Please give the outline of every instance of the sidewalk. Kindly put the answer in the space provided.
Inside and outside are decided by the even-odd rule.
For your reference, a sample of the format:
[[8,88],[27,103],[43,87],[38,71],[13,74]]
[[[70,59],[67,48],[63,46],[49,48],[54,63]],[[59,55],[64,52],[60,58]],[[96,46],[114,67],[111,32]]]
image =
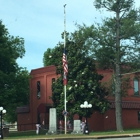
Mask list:
[[[92,135],[94,136],[88,135],[83,135],[83,133],[80,137],[78,134],[78,137],[75,133],[75,136],[69,136],[71,135],[68,136],[62,135],[62,138],[59,134],[58,138],[56,135],[56,137],[54,136],[51,138],[47,138],[47,135],[42,138],[43,137],[39,138],[28,138],[30,139],[26,138],[26,139],[24,137],[24,140],[80,140],[80,139],[84,140],[89,139],[99,139],[110,138],[114,138],[129,137],[133,137],[140,136],[140,133],[134,133],[130,134],[120,134],[106,135]],[[9,139],[3,138],[6,140],[11,140],[13,139]],[[22,137],[21,139],[17,139],[19,140],[23,140]]]

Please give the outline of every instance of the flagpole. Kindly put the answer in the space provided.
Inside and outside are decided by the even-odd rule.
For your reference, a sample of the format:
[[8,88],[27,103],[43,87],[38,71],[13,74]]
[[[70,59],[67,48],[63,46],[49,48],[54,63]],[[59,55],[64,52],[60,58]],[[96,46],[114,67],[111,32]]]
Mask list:
[[[65,10],[66,4],[64,6],[64,50],[66,46],[66,14]],[[64,86],[64,110],[67,111],[66,102],[67,102],[66,99],[66,83]],[[67,134],[67,115],[64,115],[65,121],[65,134]]]

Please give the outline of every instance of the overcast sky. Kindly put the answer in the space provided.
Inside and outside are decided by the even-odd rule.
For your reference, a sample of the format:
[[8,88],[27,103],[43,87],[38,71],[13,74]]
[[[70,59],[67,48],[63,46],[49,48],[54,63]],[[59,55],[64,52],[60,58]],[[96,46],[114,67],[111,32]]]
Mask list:
[[[0,19],[9,31],[10,35],[17,36],[24,38],[25,42],[25,49],[26,51],[25,56],[17,61],[20,67],[26,67],[29,72],[33,69],[37,69],[38,68],[43,67],[43,55],[47,48],[54,48],[57,44],[59,41],[63,41],[61,38],[61,34],[64,30],[64,4],[67,4],[66,8],[66,29],[68,32],[72,32],[76,29],[74,24],[76,23],[80,24],[84,23],[87,25],[91,25],[95,22],[99,22],[101,18],[105,17],[105,13],[101,13],[95,9],[96,8],[92,5],[94,0],[0,0]],[[140,4],[140,0],[134,0],[136,1],[136,5],[139,6]]]

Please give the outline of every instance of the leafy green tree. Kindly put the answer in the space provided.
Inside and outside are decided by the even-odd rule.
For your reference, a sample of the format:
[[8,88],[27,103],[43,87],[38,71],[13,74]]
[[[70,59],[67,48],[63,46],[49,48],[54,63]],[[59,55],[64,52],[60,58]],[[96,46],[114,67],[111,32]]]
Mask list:
[[6,117],[8,121],[12,122],[16,121],[16,107],[21,105],[29,103],[29,85],[28,87],[29,81],[29,73],[24,69],[19,67],[16,61],[18,58],[22,58],[23,57],[25,52],[24,45],[24,39],[22,38],[11,36],[8,31],[2,23],[2,21],[0,21],[0,106],[2,106],[7,110]]
[[47,66],[52,65],[53,61],[52,60],[52,53],[53,49],[48,48],[46,52],[44,54],[43,58],[43,62],[44,66]]
[[[5,94],[7,94],[8,96],[6,101],[5,99],[6,109],[7,111],[6,116],[6,120],[10,122],[14,122],[17,121],[17,116],[16,111],[15,113],[17,107],[27,105],[29,105],[29,82],[30,76],[27,70],[22,68],[18,68],[20,69],[16,72],[15,77],[12,78],[12,83],[11,87],[7,86],[6,89]],[[7,99],[10,98],[10,101]],[[8,93],[9,93],[11,94],[8,95]]]
[[[72,35],[67,35],[66,52],[67,52],[68,60],[69,73],[68,74],[67,95],[67,110],[69,113],[69,117],[72,118],[74,114],[79,114],[81,120],[82,116],[85,116],[86,114],[87,113],[80,108],[80,104],[83,104],[86,99],[89,103],[93,104],[93,108],[90,109],[89,108],[87,114],[89,118],[92,113],[94,109],[96,109],[103,113],[109,108],[110,104],[106,98],[106,97],[109,93],[101,86],[100,81],[103,77],[97,73],[95,63],[93,59],[90,55],[88,55],[89,51],[86,42],[88,35],[84,37],[80,34],[82,34],[81,30],[78,30],[73,33],[70,34]],[[51,62],[57,66],[57,74],[59,74],[59,77],[56,82],[53,83],[52,90],[53,94],[52,95],[52,99],[54,103],[54,107],[58,108],[57,109],[58,115],[61,119],[63,117],[62,112],[64,109],[64,102],[63,81],[63,74],[62,61],[62,57],[63,49],[64,47],[62,43],[59,43],[53,50],[48,53],[48,56],[51,54],[52,58]],[[48,57],[44,58],[48,59]]]
[[97,38],[93,37],[91,42],[94,47],[93,48],[94,55],[101,66],[105,68],[113,68],[114,70],[115,95],[116,111],[116,123],[117,131],[123,131],[122,114],[122,106],[121,85],[122,81],[121,79],[121,75],[123,71],[124,73],[124,68],[128,71],[135,71],[140,68],[139,66],[140,46],[140,27],[139,18],[140,20],[139,12],[138,10],[134,8],[134,0],[95,0],[94,3],[96,8],[99,9],[103,8],[110,12],[110,17],[104,19],[102,24],[98,24],[98,28],[94,29],[94,33],[96,29],[96,33],[97,31],[96,37]]

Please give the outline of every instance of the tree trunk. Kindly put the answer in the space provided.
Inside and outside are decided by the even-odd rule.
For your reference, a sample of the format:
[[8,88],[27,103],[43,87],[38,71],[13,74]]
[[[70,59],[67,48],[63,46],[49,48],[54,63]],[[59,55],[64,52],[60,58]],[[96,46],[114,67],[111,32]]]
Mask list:
[[121,84],[120,69],[120,65],[118,64],[116,64],[116,75],[115,90],[115,105],[116,109],[115,107],[116,111],[115,109],[116,117],[116,126],[118,132],[123,131],[122,115],[122,104],[121,89]]
[[118,3],[118,7],[116,11],[116,66],[115,70],[116,68],[115,74],[116,72],[115,83],[115,103],[116,109],[115,107],[116,111],[115,109],[116,117],[116,125],[117,131],[123,131],[122,116],[122,104],[121,89],[121,78],[120,63],[120,58],[121,60],[120,55],[120,16],[119,18],[120,14],[119,16],[120,12],[119,9],[119,5]]

